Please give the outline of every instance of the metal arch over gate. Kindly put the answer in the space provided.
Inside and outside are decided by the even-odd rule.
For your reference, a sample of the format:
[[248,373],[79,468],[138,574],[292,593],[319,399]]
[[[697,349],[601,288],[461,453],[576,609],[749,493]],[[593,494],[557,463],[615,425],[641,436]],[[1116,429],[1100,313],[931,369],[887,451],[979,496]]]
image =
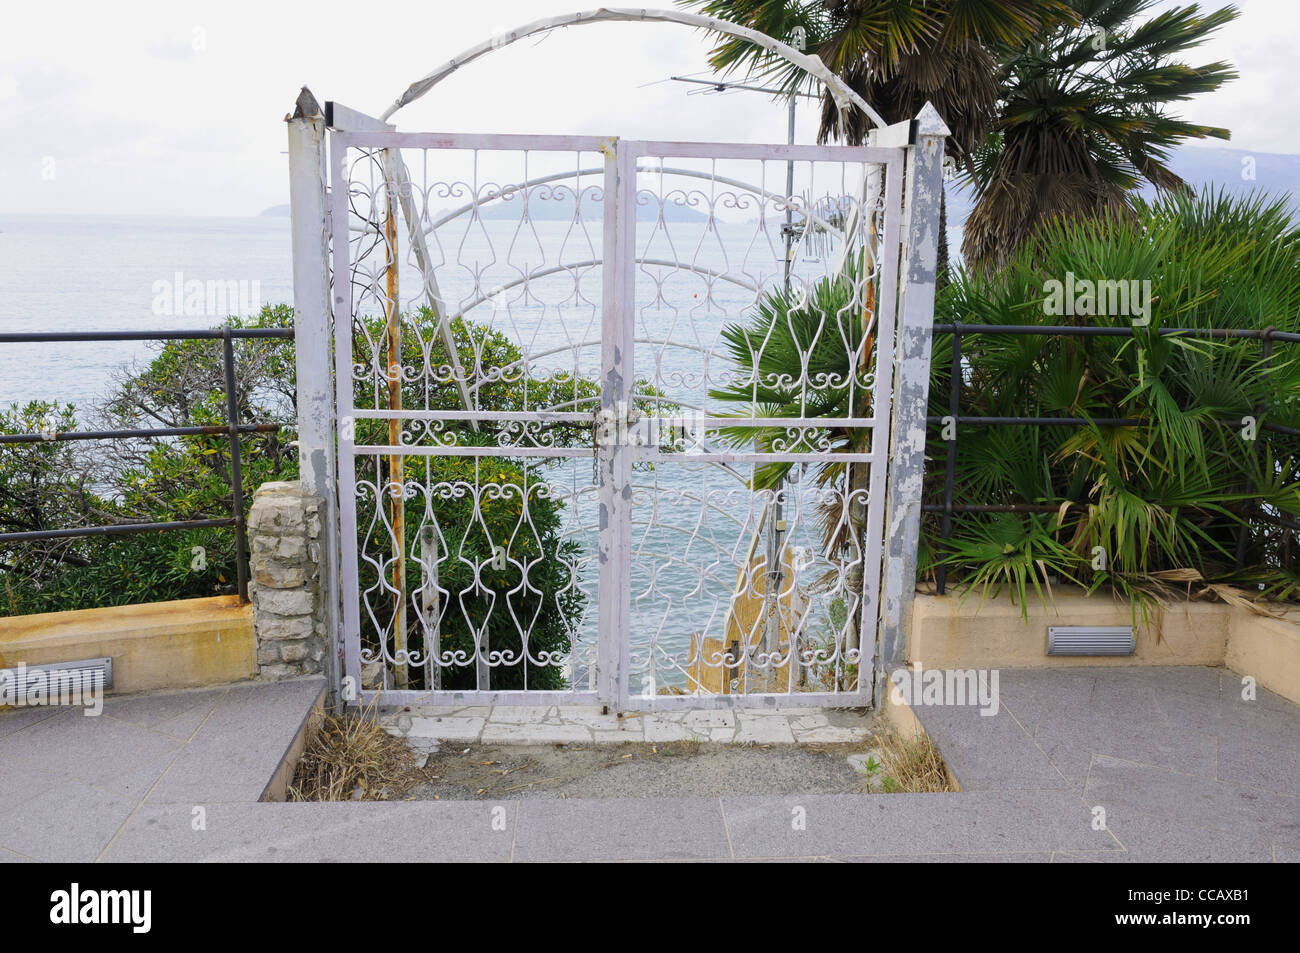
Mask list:
[[[868,705],[878,684],[877,632],[896,642],[881,607],[886,485],[905,521],[911,493],[890,469],[890,420],[901,404],[893,369],[929,347],[928,333],[895,340],[896,311],[930,307],[916,221],[900,223],[904,200],[924,212],[933,194],[915,199],[909,124],[891,127],[869,147],[652,142],[590,137],[402,133],[381,121],[329,104],[328,210],[338,457],[340,680],[345,701],[405,704],[599,702],[617,710],[746,705]],[[930,139],[926,188],[937,185],[942,131]],[[415,83],[386,116],[447,74],[446,67]],[[632,18],[633,11],[601,11],[605,18]],[[890,526],[890,548],[907,535]]]

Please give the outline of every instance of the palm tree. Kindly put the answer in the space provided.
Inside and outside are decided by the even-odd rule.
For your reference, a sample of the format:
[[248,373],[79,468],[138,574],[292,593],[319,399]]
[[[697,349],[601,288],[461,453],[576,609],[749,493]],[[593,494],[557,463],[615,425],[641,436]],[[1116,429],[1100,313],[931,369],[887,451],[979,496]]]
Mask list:
[[[998,60],[993,50],[1020,46],[1073,13],[1062,0],[933,0],[923,3],[900,3],[895,0],[677,0],[681,4],[788,41],[798,37],[807,51],[816,55],[891,123],[913,119],[928,101],[933,104],[952,131],[946,148],[972,174],[974,151],[984,143],[999,113]],[[798,67],[745,40],[724,35],[710,53],[710,65],[723,75],[742,68],[786,95],[813,87],[814,81]],[[868,133],[867,117],[856,111],[842,112],[830,95],[823,93],[819,143],[837,140],[860,146]],[[946,277],[948,258],[945,240],[939,261],[941,281]],[[941,235],[946,223],[946,201],[941,194]]]
[[[969,155],[983,142],[998,112],[998,64],[993,49],[1021,45],[1071,12],[1062,0],[933,0],[923,3],[900,3],[895,0],[678,0],[680,5],[757,30],[788,42],[801,33],[805,51],[816,55],[891,123],[912,119],[927,101],[934,105],[952,131],[950,145],[959,157]],[[723,36],[710,53],[710,66],[724,74],[742,68],[786,94],[813,88],[814,81],[798,67],[743,39]],[[841,140],[857,146],[867,134],[866,117],[856,112],[843,118],[830,95],[824,95],[819,142]]]
[[1075,15],[1058,20],[1050,31],[1030,43],[999,44],[1001,109],[988,139],[976,149],[969,171],[978,200],[965,228],[963,255],[973,266],[1000,265],[1045,223],[1057,218],[1112,217],[1132,220],[1131,198],[1144,179],[1163,191],[1187,189],[1185,183],[1166,165],[1171,149],[1186,138],[1230,138],[1229,130],[1185,122],[1170,112],[1169,105],[1218,88],[1238,75],[1222,61],[1193,68],[1177,58],[1239,15],[1230,5],[1204,15],[1197,4],[1171,9],[1142,20],[1156,0],[1066,0]]

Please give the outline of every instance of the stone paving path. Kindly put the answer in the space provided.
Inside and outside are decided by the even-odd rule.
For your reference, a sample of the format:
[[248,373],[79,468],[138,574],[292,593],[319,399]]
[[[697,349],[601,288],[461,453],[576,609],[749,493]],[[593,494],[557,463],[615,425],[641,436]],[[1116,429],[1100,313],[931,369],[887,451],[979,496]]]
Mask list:
[[188,815],[194,806],[214,802],[257,802],[277,780],[276,773],[325,686],[322,678],[313,678],[274,683],[247,683],[181,692],[105,698],[101,716],[86,716],[80,708],[22,708],[0,713],[0,861],[52,861],[85,862],[100,859],[125,829],[161,804],[181,805]]
[[1300,861],[1300,707],[1262,688],[1253,700],[1242,699],[1242,677],[1225,669],[1198,667],[1075,668],[1001,671],[999,712],[989,717],[972,708],[917,707],[915,711],[967,793],[1057,791],[1077,797],[1087,808],[1103,808],[1107,825],[1123,852],[1057,854],[1056,859],[1100,861]]
[[[1294,861],[1300,859],[1300,708],[1262,690],[1255,702],[1240,700],[1237,675],[1219,669],[1095,669],[1002,671],[999,714],[981,717],[977,709],[919,707],[918,714],[963,784],[963,793],[741,797],[572,799],[308,804],[258,802],[283,753],[284,733],[270,727],[304,719],[319,682],[238,685],[212,691],[111,699],[101,719],[70,711],[27,710],[0,716],[0,860],[259,860],[336,861],[735,860],[823,859],[850,861]],[[493,725],[510,726],[509,720],[463,712],[433,717],[483,718],[476,741]],[[1105,809],[1106,827],[1097,829],[1095,808]],[[739,735],[747,720],[741,711],[732,729]],[[842,726],[828,720],[799,730]]]
[[826,710],[811,708],[708,710],[625,714],[603,714],[599,706],[493,706],[405,708],[382,719],[390,733],[406,738],[416,747],[422,740],[504,744],[663,742],[686,741],[771,744],[794,743],[852,743],[868,739],[874,725],[867,712],[852,709]]

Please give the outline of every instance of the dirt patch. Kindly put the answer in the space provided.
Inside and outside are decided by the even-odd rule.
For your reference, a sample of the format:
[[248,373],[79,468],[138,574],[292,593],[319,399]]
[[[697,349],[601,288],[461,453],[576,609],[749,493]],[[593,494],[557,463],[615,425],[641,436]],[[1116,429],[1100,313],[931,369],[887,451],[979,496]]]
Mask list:
[[549,798],[677,797],[865,793],[908,790],[911,777],[894,778],[889,772],[894,761],[887,746],[883,762],[873,775],[864,775],[849,762],[848,756],[881,750],[878,741],[857,744],[753,745],[683,742],[652,744],[477,745],[446,747],[431,756],[421,772],[424,778],[410,788],[407,796],[418,799],[475,800],[510,798]]
[[478,744],[447,743],[430,753],[411,749],[400,739],[387,734],[372,718],[327,718],[306,748],[288,795],[294,800],[495,800],[519,798],[619,798],[872,793],[949,790],[943,762],[929,741],[905,744],[889,734],[850,744],[752,744],[681,742],[656,743]]

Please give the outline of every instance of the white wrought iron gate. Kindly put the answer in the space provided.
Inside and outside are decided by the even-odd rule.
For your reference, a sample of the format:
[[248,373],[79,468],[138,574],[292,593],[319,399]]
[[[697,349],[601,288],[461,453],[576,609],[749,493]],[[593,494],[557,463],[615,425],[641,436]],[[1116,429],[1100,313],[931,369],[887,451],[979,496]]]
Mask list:
[[616,709],[870,703],[878,614],[904,149],[648,142],[586,137],[456,135],[331,131],[330,150],[332,273],[335,325],[343,641],[345,697],[396,704],[600,702]]

